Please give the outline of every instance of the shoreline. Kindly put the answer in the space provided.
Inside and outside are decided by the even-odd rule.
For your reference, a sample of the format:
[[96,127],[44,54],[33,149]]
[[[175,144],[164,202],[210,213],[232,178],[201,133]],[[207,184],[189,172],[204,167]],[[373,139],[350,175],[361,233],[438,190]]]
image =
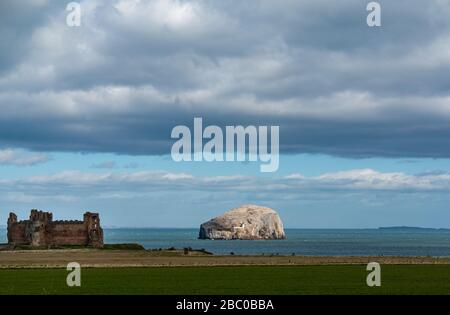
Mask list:
[[180,250],[173,251],[125,250],[68,249],[56,249],[54,250],[17,250],[0,252],[0,269],[23,268],[65,268],[69,262],[79,262],[83,267],[92,268],[152,267],[191,267],[236,266],[302,266],[325,265],[361,265],[376,262],[387,265],[450,265],[450,258],[442,257],[370,256],[291,256],[233,255],[207,255],[195,252],[186,255]]

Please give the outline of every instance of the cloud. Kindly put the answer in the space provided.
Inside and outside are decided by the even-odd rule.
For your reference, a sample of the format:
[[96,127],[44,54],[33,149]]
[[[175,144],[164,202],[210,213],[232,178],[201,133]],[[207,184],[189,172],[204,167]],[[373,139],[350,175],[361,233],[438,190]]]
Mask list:
[[398,194],[443,192],[448,193],[450,189],[450,173],[439,171],[414,175],[397,172],[380,172],[370,169],[354,169],[308,177],[298,174],[270,178],[238,175],[228,176],[196,176],[186,173],[178,173],[159,171],[121,172],[111,172],[95,173],[76,171],[65,171],[49,175],[30,176],[18,179],[4,179],[0,181],[0,191],[10,198],[14,196],[19,196],[21,200],[28,196],[50,196],[61,195],[63,200],[72,201],[81,198],[94,198],[119,196],[126,199],[154,195],[155,193],[179,191],[188,192],[201,192],[206,195],[210,194],[227,199],[232,195],[237,199],[239,195],[251,196],[256,200],[301,200],[306,196],[310,198],[334,198],[339,195],[346,194],[353,194],[366,195],[392,193]]
[[430,172],[415,174],[413,175],[400,172],[381,172],[371,169],[353,169],[343,171],[328,173],[312,177],[306,177],[297,173],[288,175],[284,177],[289,187],[301,187],[308,190],[341,191],[353,191],[411,193],[420,192],[447,192],[450,188],[450,173],[446,171],[440,171],[438,170]]
[[135,169],[141,167],[139,166],[143,166],[139,163],[133,162],[126,163],[122,165],[120,165],[115,161],[103,161],[105,162],[96,163],[91,165],[92,168],[103,169],[115,169],[119,168],[130,169]]
[[290,227],[342,227],[372,227],[394,225],[410,225],[443,227],[442,222],[447,222],[445,209],[449,202],[450,182],[450,173],[437,171],[420,174],[409,174],[398,172],[382,172],[370,169],[352,169],[315,176],[307,176],[299,174],[272,177],[239,175],[227,176],[195,176],[190,173],[158,171],[133,171],[127,172],[106,170],[102,171],[66,171],[49,174],[0,179],[0,215],[6,220],[8,211],[14,209],[22,217],[29,215],[28,208],[51,209],[61,218],[78,217],[81,210],[99,211],[105,224],[125,226],[138,226],[193,227],[204,221],[240,204],[253,203],[261,204],[278,210],[286,225]]
[[11,149],[2,149],[0,152],[0,165],[26,166],[30,166],[38,164],[44,163],[50,160],[49,156],[45,154],[33,153],[27,152],[23,150]]
[[117,163],[114,161],[105,161],[100,163],[94,164],[91,166],[92,168],[105,169],[113,169],[117,167]]
[[322,153],[356,158],[371,156],[415,158],[420,157],[450,157],[450,90],[448,82],[450,25],[448,0],[382,2],[382,28],[367,28],[365,3],[357,0],[340,1],[333,4],[325,0],[295,1],[162,1],[105,1],[82,1],[82,28],[69,28],[65,23],[66,8],[55,1],[34,1],[29,5],[0,3],[0,90],[0,145],[42,151],[105,152],[132,154],[169,154],[171,144],[170,131],[176,124],[192,125],[193,116],[202,116],[206,124],[229,125],[280,125],[281,153]]
[[338,186],[342,189],[392,190],[438,190],[450,188],[450,184],[448,174],[418,175],[408,175],[400,172],[388,173],[381,173],[371,169],[358,169],[353,170],[324,174],[315,178],[314,181],[316,181],[323,185]]
[[124,165],[123,164],[123,168],[130,169],[134,169],[139,167],[143,165],[142,164],[134,162],[129,162],[131,163],[128,163]]

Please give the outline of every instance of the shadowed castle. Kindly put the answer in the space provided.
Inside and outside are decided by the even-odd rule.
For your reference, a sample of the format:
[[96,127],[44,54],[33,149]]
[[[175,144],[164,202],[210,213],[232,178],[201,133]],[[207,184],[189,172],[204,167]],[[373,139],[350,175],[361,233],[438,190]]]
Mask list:
[[83,221],[53,221],[52,217],[52,213],[35,210],[31,210],[31,212],[29,220],[17,221],[17,217],[15,213],[10,213],[7,225],[8,233],[7,231],[8,243],[12,245],[51,246],[66,245],[76,245],[98,247],[103,247],[103,231],[100,225],[99,213],[95,213],[85,212]]

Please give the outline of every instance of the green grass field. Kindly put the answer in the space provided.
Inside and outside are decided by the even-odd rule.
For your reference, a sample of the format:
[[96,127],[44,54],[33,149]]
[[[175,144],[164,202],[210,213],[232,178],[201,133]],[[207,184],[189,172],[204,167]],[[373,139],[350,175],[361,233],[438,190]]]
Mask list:
[[259,294],[424,294],[450,294],[450,265],[382,265],[382,286],[370,288],[366,286],[366,274],[365,265],[341,265],[337,266],[264,266],[214,267],[126,268],[90,268],[82,269],[82,287],[66,287],[66,277],[68,273],[65,269],[0,269],[0,294]]

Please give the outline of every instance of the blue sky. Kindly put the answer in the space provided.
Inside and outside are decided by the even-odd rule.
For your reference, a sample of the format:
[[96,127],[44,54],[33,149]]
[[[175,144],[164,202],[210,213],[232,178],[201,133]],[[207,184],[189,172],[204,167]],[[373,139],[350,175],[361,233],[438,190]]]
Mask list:
[[[284,219],[286,227],[317,228],[375,227],[390,225],[407,225],[437,227],[447,227],[448,182],[441,187],[443,174],[450,172],[447,159],[404,159],[382,158],[352,159],[310,154],[281,155],[278,173],[259,173],[259,163],[225,162],[173,162],[170,156],[134,156],[110,154],[50,153],[46,162],[30,166],[2,165],[2,201],[3,207],[2,216],[6,219],[7,210],[13,209],[22,217],[27,216],[30,208],[52,209],[56,218],[76,218],[83,210],[97,210],[101,212],[106,226],[191,227],[238,204],[253,203],[268,205],[278,210]],[[305,178],[303,183],[292,183],[300,173]],[[432,183],[424,188],[421,183],[424,176]],[[23,151],[22,155],[32,155],[35,153]],[[320,176],[330,176],[326,180]],[[355,184],[355,176],[360,182]],[[414,177],[401,178],[410,175]]]
[[[375,157],[369,158],[351,159],[320,154],[283,154],[280,158],[280,166],[276,174],[269,174],[260,173],[259,162],[174,162],[169,154],[158,156],[142,156],[120,155],[109,153],[63,153],[53,152],[47,153],[48,161],[34,165],[1,165],[2,178],[13,178],[41,175],[60,172],[70,169],[86,172],[102,173],[106,171],[119,172],[162,170],[173,172],[188,172],[193,175],[203,176],[214,175],[232,175],[241,174],[259,176],[285,176],[294,173],[300,173],[306,176],[316,176],[326,173],[357,169],[371,168],[383,172],[402,172],[411,175],[435,171],[450,171],[450,164],[448,159],[438,158],[380,158]],[[33,152],[25,151],[20,154],[33,156]]]
[[[333,2],[323,0],[283,1],[258,0],[242,1],[148,0],[81,1],[81,27],[68,27],[64,0],[1,1],[0,11],[0,222],[5,222],[9,211],[14,210],[23,219],[32,207],[52,211],[56,218],[81,218],[83,211],[98,210],[106,226],[193,227],[231,208],[248,202],[276,208],[287,227],[318,228],[354,228],[402,225],[450,228],[450,78],[450,4],[446,1],[405,0],[382,2],[382,27],[369,28],[366,23],[366,1],[352,0]],[[178,125],[192,126],[194,117],[202,117],[205,125],[280,126],[280,166],[276,173],[260,173],[260,163],[224,162],[173,162],[170,155],[172,128]]]

